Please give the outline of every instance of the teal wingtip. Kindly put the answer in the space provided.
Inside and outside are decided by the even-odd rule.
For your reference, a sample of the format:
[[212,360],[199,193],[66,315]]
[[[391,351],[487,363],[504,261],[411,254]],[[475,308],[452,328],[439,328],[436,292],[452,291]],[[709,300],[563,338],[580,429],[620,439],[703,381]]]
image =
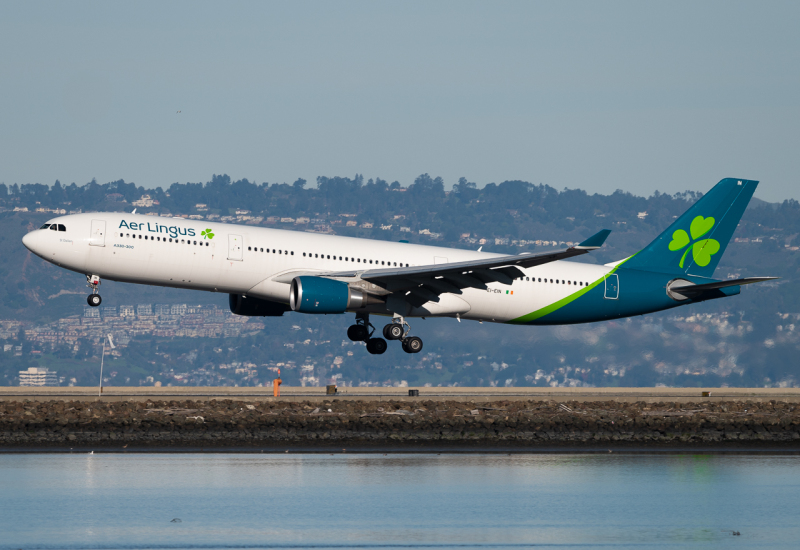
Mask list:
[[584,248],[598,248],[602,246],[607,238],[612,231],[608,229],[603,229],[597,233],[582,242],[575,247],[580,249]]

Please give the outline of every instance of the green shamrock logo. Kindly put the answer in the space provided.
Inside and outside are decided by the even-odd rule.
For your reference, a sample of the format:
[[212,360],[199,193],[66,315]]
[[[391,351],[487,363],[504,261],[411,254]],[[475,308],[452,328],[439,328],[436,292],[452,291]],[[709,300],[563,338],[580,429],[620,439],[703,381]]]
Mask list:
[[692,251],[694,262],[703,267],[709,264],[712,256],[718,252],[720,248],[719,242],[713,239],[696,240],[711,231],[715,223],[715,219],[711,217],[696,216],[690,226],[691,240],[687,233],[682,229],[676,230],[673,234],[672,239],[668,247],[670,251],[679,251],[694,241],[691,247],[687,248],[680,260],[679,267],[683,268],[685,259],[689,251]]
[[213,239],[214,235],[214,234],[211,229],[207,229],[203,231],[202,230],[201,235],[205,238],[209,239]]

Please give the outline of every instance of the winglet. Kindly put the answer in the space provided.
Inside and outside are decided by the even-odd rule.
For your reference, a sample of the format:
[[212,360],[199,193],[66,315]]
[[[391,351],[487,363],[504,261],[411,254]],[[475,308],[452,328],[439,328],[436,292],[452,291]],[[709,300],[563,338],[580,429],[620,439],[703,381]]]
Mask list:
[[612,230],[604,229],[580,243],[573,248],[578,249],[596,249],[601,247],[611,232]]

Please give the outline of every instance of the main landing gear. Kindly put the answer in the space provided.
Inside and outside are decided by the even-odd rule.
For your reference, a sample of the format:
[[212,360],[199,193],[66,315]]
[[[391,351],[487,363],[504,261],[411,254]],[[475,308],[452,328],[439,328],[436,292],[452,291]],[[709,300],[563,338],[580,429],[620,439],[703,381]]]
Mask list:
[[381,338],[373,338],[372,335],[375,331],[375,327],[369,322],[369,315],[366,313],[356,313],[356,324],[350,326],[347,331],[348,338],[353,341],[362,341],[366,342],[367,351],[371,354],[384,354],[388,346],[385,340]]
[[383,331],[384,336],[389,340],[400,340],[402,344],[402,349],[407,353],[417,353],[422,350],[423,344],[421,338],[414,336],[409,336],[410,326],[405,320],[403,316],[395,315],[391,323],[384,326]]
[[98,292],[99,292],[98,288],[100,284],[100,277],[96,275],[86,275],[87,279],[87,286],[91,288],[92,292],[87,298],[87,302],[89,306],[96,307],[100,305],[102,301],[102,299]]
[[356,324],[349,327],[347,333],[348,337],[353,341],[365,341],[367,345],[367,351],[372,354],[383,354],[387,348],[386,340],[401,340],[402,348],[406,353],[417,353],[422,350],[423,344],[421,338],[414,336],[409,336],[410,326],[402,316],[395,315],[392,322],[384,327],[382,332],[385,339],[371,337],[376,329],[370,324],[368,313],[356,313]]

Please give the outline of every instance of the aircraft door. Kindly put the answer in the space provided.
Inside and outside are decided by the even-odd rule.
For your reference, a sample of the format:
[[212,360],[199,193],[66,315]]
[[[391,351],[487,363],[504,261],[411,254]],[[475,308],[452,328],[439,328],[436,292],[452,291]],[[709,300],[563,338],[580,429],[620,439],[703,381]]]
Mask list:
[[619,280],[617,274],[611,274],[606,276],[605,283],[605,299],[612,299],[616,300],[619,296]]
[[228,260],[241,261],[243,260],[243,251],[242,244],[243,240],[241,235],[237,235],[229,234],[228,237],[229,252],[228,253]]
[[90,239],[89,244],[93,246],[105,246],[105,228],[106,222],[103,220],[91,220],[91,226]]

